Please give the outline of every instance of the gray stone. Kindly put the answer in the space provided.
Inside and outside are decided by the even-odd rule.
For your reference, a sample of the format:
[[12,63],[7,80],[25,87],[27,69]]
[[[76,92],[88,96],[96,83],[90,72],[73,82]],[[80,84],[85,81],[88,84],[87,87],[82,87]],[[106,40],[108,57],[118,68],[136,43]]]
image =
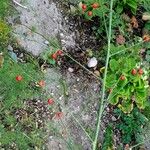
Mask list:
[[117,121],[117,120],[113,115],[111,119],[113,120],[111,121]]
[[92,58],[90,58],[87,64],[89,68],[92,68],[97,66],[98,62],[96,58],[94,57]]
[[[40,0],[27,0],[26,4],[24,5],[29,9],[27,10],[22,8],[16,5],[15,6],[17,10],[20,14],[20,20],[21,24],[16,24],[14,23],[13,27],[15,35],[15,36],[19,42],[20,46],[27,50],[29,52],[36,56],[40,55],[47,47],[47,41],[45,44],[46,39],[44,37],[45,37],[48,39],[53,38],[51,37],[56,37],[61,27],[62,17],[60,13],[58,8],[57,8],[55,3],[51,2],[48,1],[50,0],[44,0],[44,2]],[[43,35],[43,37],[40,35],[36,33],[35,32],[35,31]],[[21,3],[21,0],[18,0],[19,3]]]
[[70,67],[69,66],[68,71],[72,73],[74,70],[74,69]]
[[7,48],[9,51],[13,51],[13,47],[10,45],[9,44]]
[[49,45],[49,41],[48,42],[47,40],[43,42],[47,45]]

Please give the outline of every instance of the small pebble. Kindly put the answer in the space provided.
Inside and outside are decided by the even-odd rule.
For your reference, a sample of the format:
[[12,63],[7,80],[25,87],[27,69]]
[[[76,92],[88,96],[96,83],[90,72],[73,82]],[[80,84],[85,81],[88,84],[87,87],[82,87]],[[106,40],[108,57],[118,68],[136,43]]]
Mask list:
[[111,119],[113,120],[111,121],[116,121],[117,120],[113,115]]
[[77,78],[77,82],[81,81],[79,80],[81,79]]
[[107,106],[106,111],[109,112],[110,112],[110,110]]
[[76,11],[76,7],[75,7],[72,5],[70,5],[70,11],[71,13],[75,13]]
[[100,75],[100,73],[97,69],[96,71],[95,69],[94,74],[99,77]]
[[49,41],[48,42],[47,40],[43,42],[47,45],[49,45]]
[[144,13],[142,17],[142,20],[146,21],[150,20],[150,14],[146,13]]
[[64,34],[62,33],[60,33],[60,37],[63,38],[64,36]]
[[97,66],[98,62],[96,58],[94,57],[90,59],[87,64],[89,68],[92,68]]
[[68,70],[71,74],[74,70],[73,68],[69,67]]
[[13,47],[10,45],[9,44],[7,48],[9,51],[13,51]]

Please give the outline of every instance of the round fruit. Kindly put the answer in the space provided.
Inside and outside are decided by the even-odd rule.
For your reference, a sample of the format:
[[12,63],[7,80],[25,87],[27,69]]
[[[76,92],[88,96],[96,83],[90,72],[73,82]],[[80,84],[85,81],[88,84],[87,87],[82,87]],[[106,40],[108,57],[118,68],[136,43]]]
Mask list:
[[56,60],[57,58],[57,53],[55,53],[51,55],[52,59]]
[[97,3],[93,3],[92,6],[92,8],[96,8],[95,9],[99,7],[99,4]]
[[141,68],[138,70],[138,74],[141,75],[144,73],[142,69]]
[[20,81],[24,78],[20,75],[16,76],[16,81]]
[[88,16],[92,16],[93,14],[92,10],[91,12],[90,10],[88,13]]
[[49,105],[53,105],[54,104],[54,100],[52,99],[48,99],[48,103]]
[[42,80],[38,82],[38,84],[40,87],[44,87],[45,86],[45,82],[46,81]]
[[148,35],[144,35],[143,37],[143,41],[146,42],[150,42],[150,36]]
[[136,75],[137,74],[137,70],[136,69],[132,69],[131,73],[132,75]]
[[84,11],[88,8],[87,7],[85,4],[82,4],[82,8]]
[[56,112],[55,115],[55,119],[61,119],[63,116],[63,112]]
[[121,81],[125,80],[125,76],[123,75],[121,75],[120,80],[123,80]]
[[57,53],[57,55],[62,55],[63,53],[63,51],[62,50],[58,50]]

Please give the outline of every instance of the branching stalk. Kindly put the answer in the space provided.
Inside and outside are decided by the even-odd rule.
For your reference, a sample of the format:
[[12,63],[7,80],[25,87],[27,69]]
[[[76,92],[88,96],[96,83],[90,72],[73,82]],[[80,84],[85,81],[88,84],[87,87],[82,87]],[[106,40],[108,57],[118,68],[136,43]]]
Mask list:
[[75,119],[77,118],[72,114],[71,115],[73,118],[80,126],[88,138],[89,138],[90,142],[94,142],[93,141],[90,135],[89,136],[89,132],[88,134],[87,131],[85,129],[78,120],[79,119]]
[[[68,57],[77,64],[81,67],[92,75],[97,79],[101,81],[99,82],[102,82],[100,78],[95,74],[83,65],[72,57],[73,56],[69,56],[71,55],[66,52],[68,51],[62,50],[67,57]],[[55,47],[57,45],[55,45],[51,42],[50,42],[49,38],[48,38],[42,34],[36,31],[32,31],[33,30],[29,27],[23,24],[20,24],[23,26],[27,28],[28,29],[36,34],[37,34],[42,37],[46,40],[49,41],[50,44]]]
[[143,44],[143,40],[142,42],[140,42],[132,46],[119,51],[110,55],[110,57],[114,56],[121,53],[126,51],[126,50],[130,49],[135,46],[137,46]]
[[145,140],[129,148],[131,149],[128,150],[132,150],[132,149],[137,147],[143,144],[145,144],[145,143],[150,141],[150,139],[146,140]]
[[112,15],[113,11],[112,13],[113,9],[113,0],[111,0],[110,5],[110,15],[109,24],[108,39],[108,46],[107,55],[105,67],[104,77],[103,81],[102,92],[102,97],[99,111],[98,116],[98,122],[97,124],[95,138],[93,144],[93,150],[96,150],[97,146],[98,137],[100,129],[101,120],[103,112],[104,105],[105,95],[105,88],[107,73],[109,61],[110,55],[111,38],[112,26]]

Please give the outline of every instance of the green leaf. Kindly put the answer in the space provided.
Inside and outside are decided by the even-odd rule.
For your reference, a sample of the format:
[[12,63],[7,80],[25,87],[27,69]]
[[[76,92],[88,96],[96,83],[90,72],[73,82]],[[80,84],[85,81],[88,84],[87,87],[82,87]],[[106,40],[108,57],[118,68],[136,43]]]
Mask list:
[[123,5],[119,4],[118,3],[116,10],[116,11],[118,14],[122,13],[123,9]]
[[49,59],[48,62],[53,65],[57,64],[55,63],[57,62],[53,59]]
[[109,10],[104,4],[103,7],[99,7],[98,9],[93,9],[92,11],[94,15],[95,16],[99,16],[101,18],[104,16],[102,15],[109,11]]
[[135,101],[137,105],[138,108],[143,109],[147,106],[147,95],[146,91],[144,92],[139,92],[139,91],[135,93]]
[[121,104],[118,105],[118,109],[119,108],[125,113],[130,113],[133,109],[133,105],[132,101],[128,99],[129,100],[123,100]]
[[137,9],[137,4],[136,0],[128,0],[127,5],[131,7],[131,10],[133,14],[134,12],[134,15]]
[[112,96],[111,94],[109,100],[110,104],[115,105],[117,105],[118,101],[119,103],[119,98],[120,98],[117,94],[115,97],[112,93]]
[[127,78],[124,79],[126,80],[119,80],[118,85],[117,83],[118,87],[118,90],[123,88],[124,87],[125,87],[128,82]]
[[146,22],[144,28],[145,29],[149,30],[150,32],[150,22]]
[[106,86],[109,88],[113,87],[116,83],[117,82],[116,77],[116,75],[114,74],[108,74],[107,77],[106,82]]
[[124,4],[126,4],[126,0],[123,0]]
[[146,61],[150,62],[150,50],[148,50],[146,54]]
[[131,86],[127,86],[129,85],[125,86],[122,90],[121,89],[119,93],[120,95],[121,93],[122,97],[130,98],[131,96]]
[[110,68],[113,72],[118,71],[119,67],[118,61],[114,60],[116,59],[111,59],[110,62]]
[[123,71],[126,72],[128,72],[133,69],[136,65],[136,63],[135,58],[125,58],[124,63],[124,67]]

